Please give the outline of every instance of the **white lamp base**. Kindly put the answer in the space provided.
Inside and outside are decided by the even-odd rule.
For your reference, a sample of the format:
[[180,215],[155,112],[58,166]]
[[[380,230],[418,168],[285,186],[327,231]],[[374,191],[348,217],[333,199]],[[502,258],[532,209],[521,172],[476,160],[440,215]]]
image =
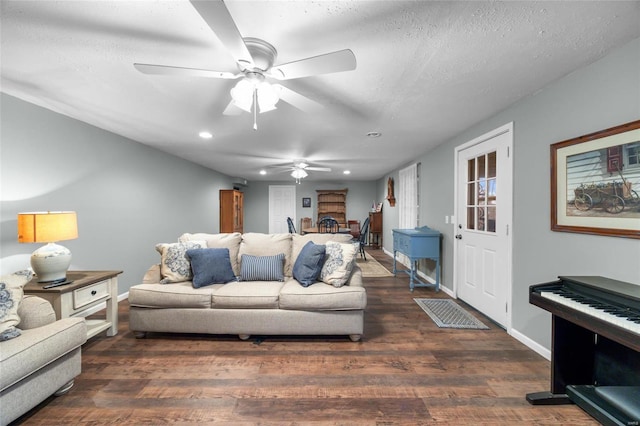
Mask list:
[[47,282],[64,281],[66,278],[66,273],[71,263],[72,256],[70,250],[60,245],[53,243],[50,243],[38,249],[32,253],[31,260],[31,265],[37,277],[38,282]]

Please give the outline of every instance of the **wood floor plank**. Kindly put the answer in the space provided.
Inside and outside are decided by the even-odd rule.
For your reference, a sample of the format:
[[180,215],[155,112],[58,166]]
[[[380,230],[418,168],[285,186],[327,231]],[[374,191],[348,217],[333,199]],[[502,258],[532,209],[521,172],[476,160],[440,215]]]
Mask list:
[[[49,399],[15,423],[29,425],[97,425],[184,424],[292,426],[297,425],[352,425],[373,426],[398,425],[500,425],[510,424],[563,425],[598,425],[595,421],[576,406],[532,406],[525,401],[525,393],[549,390],[550,363],[517,341],[473,308],[463,306],[472,314],[489,326],[489,330],[439,329],[415,302],[413,298],[449,298],[446,294],[427,288],[408,289],[408,277],[404,274],[397,277],[365,278],[368,300],[365,316],[365,335],[361,342],[352,342],[345,336],[269,336],[242,341],[237,336],[151,333],[144,339],[136,339],[128,329],[129,308],[126,300],[119,304],[119,334],[113,337],[95,336],[82,347],[82,372],[68,395]],[[391,270],[391,259],[379,250],[371,250],[367,253]]]

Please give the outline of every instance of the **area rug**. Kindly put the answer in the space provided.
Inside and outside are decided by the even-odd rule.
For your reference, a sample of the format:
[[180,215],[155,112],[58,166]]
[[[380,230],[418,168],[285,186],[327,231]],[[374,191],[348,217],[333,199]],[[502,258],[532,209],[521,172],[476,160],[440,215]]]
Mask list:
[[362,270],[363,277],[391,277],[394,275],[376,260],[372,257],[368,256],[366,261],[360,257],[357,258],[357,264]]
[[436,324],[439,328],[474,329],[490,329],[488,327],[452,300],[446,299],[428,299],[414,298],[414,300],[429,316]]

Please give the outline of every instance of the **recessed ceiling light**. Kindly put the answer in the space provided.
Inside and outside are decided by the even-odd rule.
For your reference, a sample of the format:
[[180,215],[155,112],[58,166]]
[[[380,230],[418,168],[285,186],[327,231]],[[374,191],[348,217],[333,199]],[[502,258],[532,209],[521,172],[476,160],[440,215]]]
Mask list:
[[351,173],[350,170],[345,170],[344,169],[343,174],[348,175]]
[[199,134],[200,137],[204,139],[211,139],[213,136],[213,134],[207,131],[201,131]]
[[380,137],[383,134],[380,132],[372,131],[374,132],[368,132],[366,135],[367,137],[374,138]]
[[266,170],[261,170],[259,171],[260,175],[265,175],[267,174]]

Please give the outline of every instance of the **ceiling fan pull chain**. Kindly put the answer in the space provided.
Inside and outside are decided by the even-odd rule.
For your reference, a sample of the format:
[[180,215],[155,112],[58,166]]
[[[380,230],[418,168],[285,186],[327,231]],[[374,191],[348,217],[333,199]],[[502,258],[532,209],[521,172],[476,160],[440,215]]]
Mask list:
[[253,109],[254,121],[254,125],[253,127],[254,131],[257,130],[257,90],[258,89],[254,88],[253,93]]

